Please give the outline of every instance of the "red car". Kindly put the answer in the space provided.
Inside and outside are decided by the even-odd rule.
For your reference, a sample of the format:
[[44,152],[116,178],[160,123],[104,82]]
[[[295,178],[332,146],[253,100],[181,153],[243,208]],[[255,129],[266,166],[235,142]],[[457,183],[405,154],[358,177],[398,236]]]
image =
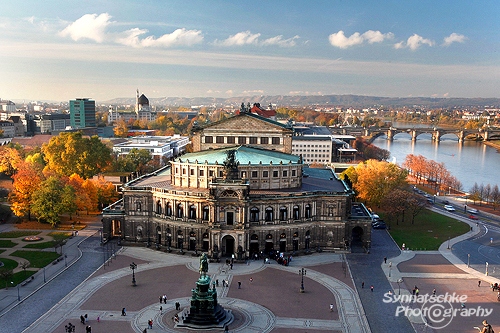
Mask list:
[[478,217],[474,215],[470,215],[467,217],[474,220],[478,220]]

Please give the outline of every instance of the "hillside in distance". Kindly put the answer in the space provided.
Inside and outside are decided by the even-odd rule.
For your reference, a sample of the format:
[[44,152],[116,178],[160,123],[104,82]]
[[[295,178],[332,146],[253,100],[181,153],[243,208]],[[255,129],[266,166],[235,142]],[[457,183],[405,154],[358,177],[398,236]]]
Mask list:
[[[236,107],[242,103],[260,103],[263,107],[271,104],[281,106],[301,107],[315,105],[328,106],[326,105],[352,107],[377,107],[382,106],[387,107],[420,106],[432,108],[473,107],[500,107],[500,98],[442,98],[420,97],[406,97],[402,98],[353,95],[331,95],[309,96],[291,96],[277,95],[275,96],[252,96],[224,98],[204,97],[187,98],[185,97],[173,97],[149,98],[151,105],[166,106],[182,106],[186,107],[195,106],[214,106],[218,107],[231,105]],[[119,105],[136,103],[134,98],[116,98],[111,100],[99,102],[99,103]]]

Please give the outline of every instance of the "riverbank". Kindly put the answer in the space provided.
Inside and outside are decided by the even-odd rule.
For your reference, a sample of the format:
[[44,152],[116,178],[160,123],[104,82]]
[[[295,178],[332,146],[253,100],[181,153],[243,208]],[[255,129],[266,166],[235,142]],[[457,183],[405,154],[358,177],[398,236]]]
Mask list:
[[500,151],[500,140],[493,140],[489,141],[484,141],[483,143],[486,145],[496,149],[498,151]]

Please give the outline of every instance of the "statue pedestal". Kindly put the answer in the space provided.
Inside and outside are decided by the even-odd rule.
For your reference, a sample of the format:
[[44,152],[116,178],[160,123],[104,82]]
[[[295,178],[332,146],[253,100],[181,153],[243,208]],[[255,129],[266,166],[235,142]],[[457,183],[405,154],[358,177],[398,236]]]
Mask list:
[[217,292],[214,285],[211,290],[210,285],[211,278],[202,273],[196,284],[196,289],[192,289],[192,295],[190,303],[189,313],[185,314],[184,312],[179,315],[182,319],[175,327],[186,327],[194,329],[200,329],[221,328],[233,321],[233,316],[230,311],[225,310],[217,301]]

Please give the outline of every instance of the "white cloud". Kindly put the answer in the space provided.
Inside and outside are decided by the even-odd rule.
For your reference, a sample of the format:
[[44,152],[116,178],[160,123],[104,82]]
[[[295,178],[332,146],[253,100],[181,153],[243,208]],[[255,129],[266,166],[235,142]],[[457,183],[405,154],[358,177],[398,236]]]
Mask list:
[[108,25],[113,22],[110,22],[111,16],[107,13],[103,13],[99,15],[95,14],[86,14],[81,17],[74,22],[68,25],[65,29],[60,32],[60,35],[64,37],[68,36],[74,40],[77,41],[81,39],[90,39],[100,43],[105,40],[105,32]]
[[347,38],[342,30],[338,32],[330,35],[329,38],[330,44],[333,46],[344,49],[355,45],[361,44],[363,43],[363,39],[359,33],[357,32],[348,37]]
[[424,38],[416,34],[413,35],[407,39],[406,43],[403,41],[395,44],[394,47],[396,49],[406,48],[406,47],[412,50],[413,51],[419,48],[420,46],[425,44],[429,46],[433,46],[435,44],[432,40]]
[[461,34],[453,33],[449,36],[444,38],[444,41],[443,46],[448,46],[455,42],[462,43],[468,38]]
[[281,47],[292,47],[296,45],[296,40],[300,38],[298,35],[288,39],[283,39],[283,35],[280,35],[264,40],[261,44],[265,46],[270,45],[277,45]]
[[356,32],[348,37],[345,36],[344,31],[340,30],[339,32],[331,34],[329,37],[329,41],[331,45],[340,48],[344,49],[355,45],[359,45],[366,41],[370,44],[383,42],[384,40],[393,38],[393,33],[389,32],[389,33],[384,34],[379,31],[368,30],[362,34]]
[[175,30],[175,31],[169,34],[165,34],[158,38],[152,36],[148,36],[140,40],[140,36],[148,32],[148,30],[136,28],[133,28],[122,33],[123,37],[116,38],[117,43],[138,48],[143,47],[169,47],[179,45],[190,46],[202,42],[203,38],[201,31],[197,30],[187,30],[183,28]]
[[259,38],[262,35],[259,33],[253,33],[250,31],[243,31],[233,35],[222,41],[216,40],[214,42],[215,45],[230,46],[254,45],[259,46],[271,46],[275,45],[281,47],[291,47],[296,46],[296,40],[301,38],[297,35],[291,38],[285,39],[280,35],[273,37],[260,41]]
[[220,44],[225,46],[242,45],[257,44],[258,42],[258,38],[259,38],[261,34],[259,33],[253,34],[249,31],[243,31],[245,32],[240,32],[234,35],[229,37],[221,42],[215,41],[215,44]]
[[384,34],[379,31],[378,31],[369,30],[362,34],[363,39],[364,38],[370,44],[383,42],[386,39],[392,39],[394,36],[394,34],[390,32],[385,34]]
[[258,94],[262,95],[264,94],[264,90],[246,90],[241,93],[248,95],[253,95]]

